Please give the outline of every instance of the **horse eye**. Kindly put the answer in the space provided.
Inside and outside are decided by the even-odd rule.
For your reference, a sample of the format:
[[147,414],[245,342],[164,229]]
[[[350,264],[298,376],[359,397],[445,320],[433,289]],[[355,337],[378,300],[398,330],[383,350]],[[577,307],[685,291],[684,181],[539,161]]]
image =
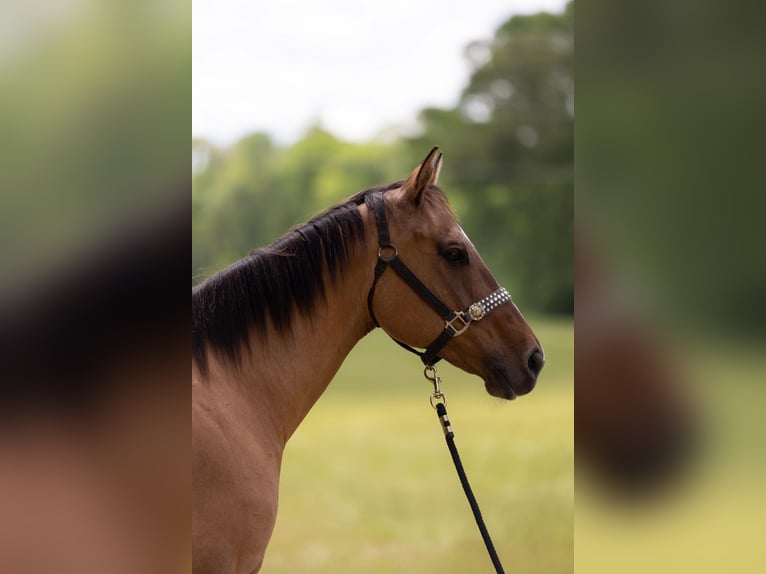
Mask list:
[[467,264],[468,260],[467,254],[464,250],[457,248],[453,247],[446,250],[442,255],[448,262],[455,264]]

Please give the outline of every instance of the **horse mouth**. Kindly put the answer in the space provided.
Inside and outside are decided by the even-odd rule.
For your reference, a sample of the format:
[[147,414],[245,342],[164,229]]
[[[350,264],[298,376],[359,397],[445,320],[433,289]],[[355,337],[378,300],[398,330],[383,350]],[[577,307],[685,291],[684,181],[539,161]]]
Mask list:
[[493,382],[485,381],[485,388],[489,395],[502,399],[507,400],[514,400],[518,396],[515,392],[511,387],[506,385],[502,386],[498,385]]
[[533,390],[536,382],[536,378],[529,376],[514,377],[509,373],[507,369],[501,367],[492,369],[489,376],[485,380],[485,390],[492,396],[506,400],[513,400],[518,397],[527,394]]

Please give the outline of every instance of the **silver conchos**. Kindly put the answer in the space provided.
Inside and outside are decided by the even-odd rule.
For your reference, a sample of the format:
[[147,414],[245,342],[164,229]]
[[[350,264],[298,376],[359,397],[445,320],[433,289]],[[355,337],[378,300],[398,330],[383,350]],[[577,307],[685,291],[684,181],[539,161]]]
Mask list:
[[[449,319],[445,320],[445,330],[453,337],[457,336],[466,331],[472,322],[479,321],[492,311],[502,305],[512,300],[511,296],[507,290],[503,288],[499,289],[480,300],[470,305],[466,311],[453,311]],[[459,320],[463,325],[459,327],[454,324]]]
[[471,316],[474,321],[478,321],[484,317],[486,313],[484,308],[481,303],[473,303],[469,308],[469,312]]
[[470,305],[467,311],[470,316],[472,321],[479,321],[492,311],[503,304],[511,301],[511,297],[508,291],[503,288],[499,288],[499,289],[480,300]]

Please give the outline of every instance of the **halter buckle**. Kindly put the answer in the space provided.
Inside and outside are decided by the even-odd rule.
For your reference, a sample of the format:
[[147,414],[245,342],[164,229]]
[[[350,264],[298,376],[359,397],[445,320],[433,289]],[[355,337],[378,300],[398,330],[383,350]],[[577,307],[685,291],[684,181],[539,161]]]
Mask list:
[[[472,322],[470,315],[468,319],[464,317],[462,312],[456,311],[451,319],[445,321],[445,330],[450,329],[453,337],[460,335],[466,331]],[[454,323],[459,320],[464,324],[458,328]]]

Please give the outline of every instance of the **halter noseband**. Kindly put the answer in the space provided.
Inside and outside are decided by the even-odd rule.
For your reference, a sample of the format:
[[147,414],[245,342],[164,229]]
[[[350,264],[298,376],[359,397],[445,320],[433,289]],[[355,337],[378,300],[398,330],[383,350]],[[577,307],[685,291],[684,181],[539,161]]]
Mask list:
[[438,354],[451,339],[464,333],[470,326],[472,322],[479,321],[499,306],[512,300],[508,291],[502,287],[480,300],[473,303],[464,311],[455,311],[446,306],[435,294],[428,289],[400,259],[396,248],[391,242],[385,210],[383,192],[374,192],[369,197],[368,207],[371,207],[376,221],[379,243],[377,262],[374,271],[374,279],[367,298],[368,309],[375,326],[380,327],[373,309],[373,301],[377,282],[389,265],[445,322],[444,330],[422,353],[411,346],[392,337],[395,342],[407,350],[419,356],[426,366],[432,366],[441,359]]

